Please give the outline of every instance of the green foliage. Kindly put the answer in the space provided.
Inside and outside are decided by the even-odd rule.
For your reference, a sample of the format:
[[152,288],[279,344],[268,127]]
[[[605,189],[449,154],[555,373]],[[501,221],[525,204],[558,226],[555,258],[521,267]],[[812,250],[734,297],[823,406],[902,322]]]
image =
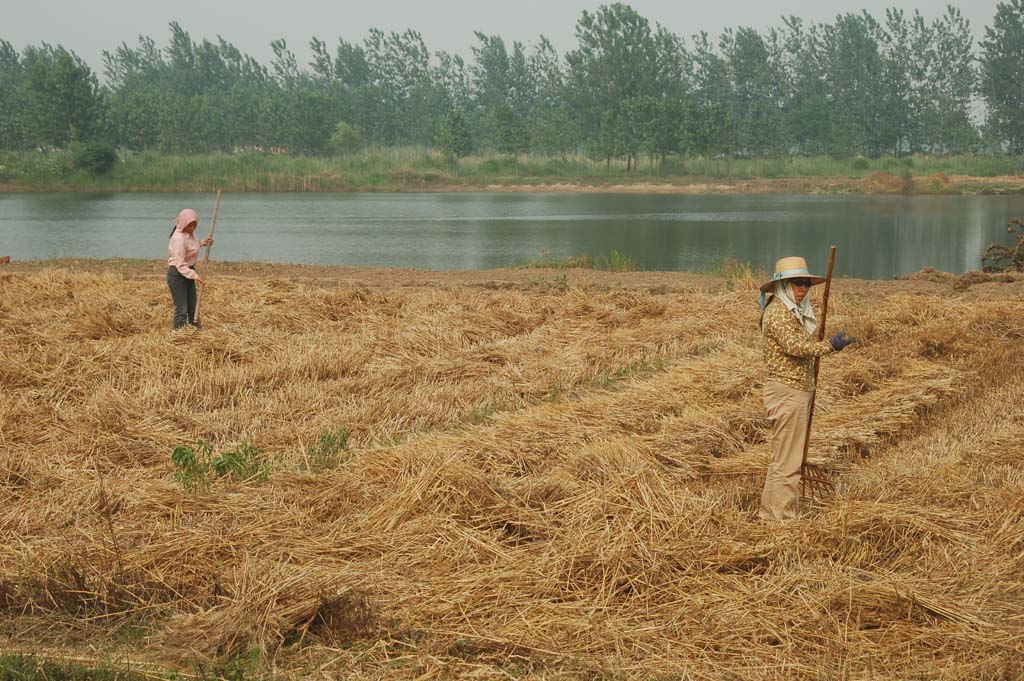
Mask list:
[[472,134],[461,112],[457,110],[453,110],[446,115],[437,140],[437,144],[445,158],[450,162],[469,155],[472,150]]
[[208,489],[211,483],[208,475],[210,467],[209,463],[212,450],[210,443],[201,439],[194,448],[179,444],[173,449],[171,457],[175,470],[175,478],[188,493]]
[[98,175],[109,172],[114,166],[118,158],[116,149],[112,145],[99,142],[88,142],[72,146],[72,164],[75,169]]
[[766,273],[756,268],[749,262],[743,262],[730,258],[722,258],[715,261],[705,272],[710,275],[722,277],[726,280],[726,289],[732,291],[754,284],[759,284],[769,277]]
[[580,137],[593,158],[636,157],[644,141],[643,127],[632,114],[636,108],[648,108],[643,98],[679,100],[687,88],[682,41],[662,27],[652,28],[649,21],[623,2],[600,6],[593,14],[584,10],[576,27],[578,47],[565,55],[567,65],[565,98],[579,121]]
[[[243,681],[256,677],[262,657],[260,647],[253,646],[234,655],[218,658],[209,670],[214,679],[225,681]],[[204,672],[203,677],[207,677]]]
[[30,152],[9,155],[4,161],[6,175],[13,180],[23,179],[46,186],[67,176],[72,172],[70,159],[64,153],[52,153]]
[[30,47],[25,50],[24,59],[25,78],[21,104],[27,113],[28,138],[39,146],[65,147],[68,143],[82,139],[94,139],[104,130],[105,94],[92,71],[78,56],[62,47],[53,47],[45,44],[39,48]]
[[27,148],[30,144],[28,132],[29,121],[25,109],[25,104],[28,99],[25,83],[27,74],[24,63],[10,42],[0,39],[0,149],[13,150]]
[[632,272],[638,269],[636,262],[631,257],[624,255],[613,249],[609,255],[603,259],[604,269],[614,272]]
[[988,126],[999,141],[1005,140],[1014,153],[1024,153],[1024,92],[1020,86],[1021,77],[1024,72],[1024,0],[1010,0],[997,3],[992,26],[985,29],[985,39],[981,41],[980,70],[980,92],[985,101],[988,111]]
[[[374,28],[357,45],[341,40],[333,53],[317,37],[312,40],[313,59],[306,68],[282,39],[273,41],[270,65],[263,65],[221,38],[195,40],[175,22],[163,47],[147,36],[104,53],[105,85],[72,51],[44,44],[19,51],[0,39],[0,150],[61,149],[80,140],[107,141],[135,151],[159,149],[169,153],[250,152],[350,156],[363,147],[438,146],[448,164],[469,157],[473,149],[512,155],[515,171],[522,172],[520,157],[531,152],[561,156],[579,153],[604,162],[610,173],[618,159],[631,171],[664,172],[670,156],[682,155],[731,167],[733,159],[831,156],[841,159],[919,154],[965,154],[986,146],[994,152],[1024,150],[1024,96],[1017,84],[1024,69],[1024,0],[999,1],[976,60],[971,26],[953,6],[931,21],[890,9],[880,20],[865,12],[841,14],[828,23],[808,25],[794,16],[767,30],[726,28],[716,39],[701,32],[685,40],[620,1],[583,12],[575,27],[576,45],[562,56],[542,37],[533,48],[480,32],[468,62],[458,55],[432,52],[416,30],[390,33]],[[972,122],[972,97],[986,100],[985,140]]]
[[243,442],[234,449],[222,452],[214,457],[211,443],[201,439],[194,447],[179,444],[173,449],[171,457],[175,470],[175,479],[182,485],[186,492],[204,491],[209,489],[214,479],[221,478],[229,478],[238,482],[265,482],[269,476],[270,465],[262,450]]
[[910,157],[897,158],[889,157],[882,160],[881,165],[882,168],[888,171],[906,171],[914,167],[914,160]]
[[269,462],[265,458],[263,450],[254,447],[243,441],[236,449],[223,452],[210,461],[210,466],[217,476],[223,478],[228,477],[241,482],[253,480],[260,482],[265,481],[269,475]]
[[565,258],[557,259],[552,259],[548,251],[542,250],[538,255],[538,259],[522,262],[515,266],[518,268],[536,268],[569,269],[579,268],[584,269],[597,269],[597,263],[592,257],[585,255],[570,256]]
[[[685,184],[699,178],[731,180],[766,178],[848,178],[883,170],[891,157],[865,158],[866,170],[854,171],[850,161],[827,156],[770,158],[720,158],[669,156],[653,164],[627,170],[626,160],[591,159],[583,156],[522,155],[519,160],[520,178],[513,180],[514,160],[505,155],[468,156],[461,161],[457,178],[443,172],[450,167],[440,152],[419,147],[371,148],[350,159],[350,169],[339,175],[337,159],[287,155],[265,155],[258,152],[167,155],[151,152],[131,152],[107,174],[72,173],[70,154],[61,152],[34,152],[0,153],[0,176],[8,186],[25,190],[199,192],[222,188],[228,191],[263,192],[311,192],[400,189],[415,184],[547,183],[553,181],[595,186],[609,183],[644,182],[647,176],[657,174],[662,181]],[[914,155],[912,163],[916,177],[941,173],[998,179],[985,185],[995,192],[1012,192],[1018,183],[1003,177],[1024,174],[1024,157],[967,155],[944,156]],[[958,182],[942,191],[975,191],[975,187]]]
[[140,681],[154,677],[150,674],[140,674],[106,665],[86,666],[77,662],[43,658],[31,655],[0,654],[0,681],[45,681],[58,679],[62,681]]
[[502,153],[517,155],[529,151],[529,131],[525,117],[516,114],[508,105],[500,105],[493,111],[494,122],[497,133],[497,150]]
[[341,464],[344,460],[349,448],[349,434],[344,427],[340,427],[336,430],[322,433],[316,443],[307,449],[307,458],[310,468],[314,470],[332,469]]
[[363,146],[363,142],[362,137],[356,129],[345,121],[339,121],[335,127],[330,139],[330,146],[336,154],[343,156],[348,156],[361,150]]
[[612,250],[609,255],[596,258],[584,254],[557,259],[553,259],[546,250],[542,250],[537,259],[523,262],[517,265],[516,268],[587,269],[603,269],[615,272],[629,272],[638,270],[636,262],[630,257],[622,254],[616,250]]
[[531,141],[534,149],[545,153],[565,156],[573,150],[577,135],[574,117],[567,104],[549,100],[538,102],[530,117]]

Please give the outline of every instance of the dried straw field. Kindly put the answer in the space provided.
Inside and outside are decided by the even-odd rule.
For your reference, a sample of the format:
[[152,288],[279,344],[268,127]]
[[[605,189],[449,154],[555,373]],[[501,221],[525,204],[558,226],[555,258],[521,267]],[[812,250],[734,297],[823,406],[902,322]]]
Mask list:
[[[750,280],[672,274],[529,270],[447,273],[226,265],[211,271],[202,332],[169,333],[170,303],[160,263],[54,262],[5,266],[0,282],[0,648],[180,672],[183,677],[246,672],[278,678],[797,679],[1017,679],[1024,674],[1024,281],[930,273],[890,282],[836,281],[829,326],[860,337],[861,346],[824,361],[812,453],[836,481],[836,495],[809,502],[802,520],[773,526],[754,520],[767,454],[756,308]],[[171,451],[209,441],[214,456],[243,450],[263,464],[259,474],[214,474],[190,487]]]

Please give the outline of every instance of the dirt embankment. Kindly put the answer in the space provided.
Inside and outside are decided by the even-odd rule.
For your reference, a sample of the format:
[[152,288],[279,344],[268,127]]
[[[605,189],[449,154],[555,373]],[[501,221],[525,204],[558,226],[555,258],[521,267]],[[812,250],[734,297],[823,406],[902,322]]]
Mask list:
[[412,192],[628,193],[639,194],[958,194],[1012,194],[1024,192],[1024,177],[1014,176],[984,177],[938,173],[920,176],[896,175],[883,172],[876,172],[864,178],[828,178],[804,177],[736,179],[682,178],[649,179],[633,181],[585,182],[557,182],[521,180],[480,184],[468,184],[440,182],[420,182],[413,177],[402,184],[384,189],[388,191]]
[[0,648],[213,676],[247,671],[282,678],[1020,678],[1024,671],[1020,596],[1024,591],[1024,449],[1024,278],[970,279],[931,272],[900,281],[836,280],[828,324],[861,339],[854,348],[823,360],[811,452],[837,486],[834,495],[807,501],[803,519],[778,526],[754,518],[770,444],[761,400],[760,343],[752,282],[677,273],[614,273],[573,270],[438,272],[235,264],[210,269],[202,332],[170,333],[171,304],[160,263],[63,261],[6,265],[0,275]]

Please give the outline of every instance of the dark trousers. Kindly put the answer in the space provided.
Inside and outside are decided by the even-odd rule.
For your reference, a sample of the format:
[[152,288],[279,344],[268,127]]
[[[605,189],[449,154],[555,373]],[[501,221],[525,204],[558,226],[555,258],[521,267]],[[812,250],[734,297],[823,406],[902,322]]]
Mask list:
[[186,323],[195,325],[196,293],[195,281],[184,277],[174,266],[168,266],[167,283],[170,289],[174,305],[173,329],[178,329],[184,327]]

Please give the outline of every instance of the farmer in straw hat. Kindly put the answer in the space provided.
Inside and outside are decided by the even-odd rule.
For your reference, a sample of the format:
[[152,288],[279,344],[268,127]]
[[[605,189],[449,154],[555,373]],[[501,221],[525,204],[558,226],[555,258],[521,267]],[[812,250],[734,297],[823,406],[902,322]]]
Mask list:
[[761,519],[772,520],[797,518],[799,510],[799,489],[804,446],[808,433],[808,417],[814,389],[814,359],[841,350],[856,340],[840,332],[827,341],[814,341],[817,322],[808,294],[811,286],[825,282],[825,278],[810,274],[804,257],[783,257],[777,261],[773,278],[760,287],[761,324],[766,371],[764,402],[772,429],[772,451],[759,512]]

